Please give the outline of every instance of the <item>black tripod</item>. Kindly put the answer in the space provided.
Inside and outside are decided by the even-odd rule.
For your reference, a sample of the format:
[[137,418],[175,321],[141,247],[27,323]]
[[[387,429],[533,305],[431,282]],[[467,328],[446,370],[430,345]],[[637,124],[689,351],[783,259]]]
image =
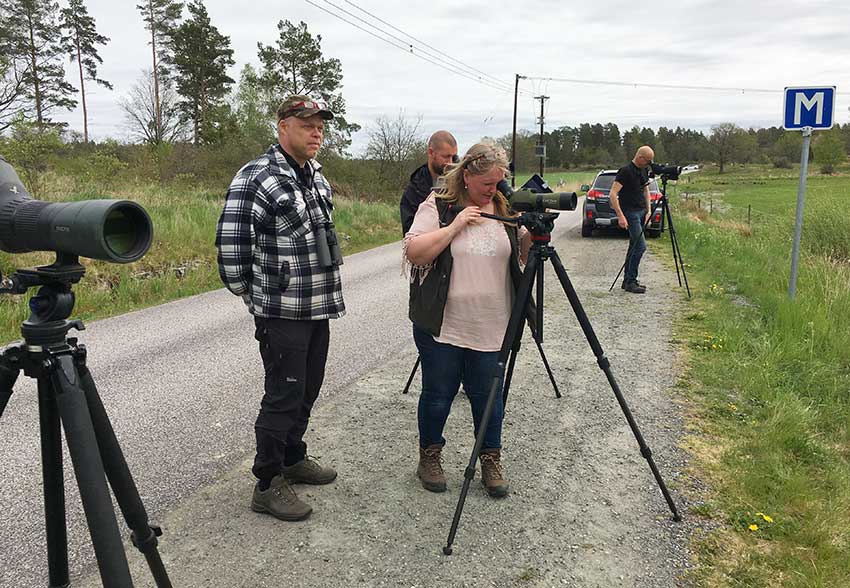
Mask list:
[[647,445],[610,369],[610,363],[604,352],[554,247],[549,245],[551,231],[558,213],[536,212],[527,212],[514,219],[485,214],[481,216],[507,222],[515,222],[528,228],[532,235],[533,244],[531,248],[499,354],[499,358],[479,430],[469,462],[464,473],[464,481],[452,522],[446,545],[443,549],[444,554],[450,555],[469,487],[475,474],[476,460],[484,442],[487,426],[492,414],[495,396],[505,373],[506,360],[516,339],[520,335],[527,305],[536,279],[537,283],[538,334],[542,333],[543,281],[543,262],[550,260],[579,323],[600,367],[604,372],[631,429],[659,487],[673,515],[673,519],[678,522],[681,518],[652,457],[651,450]]
[[[652,221],[658,207],[662,206],[662,227],[666,224],[669,229],[674,262],[676,269],[678,282],[680,288],[684,283],[689,299],[691,295],[685,271],[685,265],[681,255],[678,240],[673,222],[668,200],[666,195],[668,175],[661,175],[662,184],[661,191],[662,196],[652,206],[650,214],[642,228],[641,234],[638,240],[643,237],[647,227]],[[610,288],[609,292],[613,289],[617,281],[625,268],[626,262],[624,262]],[[630,258],[634,243],[630,242],[629,248],[627,252],[626,261]]]
[[54,265],[16,271],[12,278],[3,280],[0,292],[23,294],[31,287],[41,286],[37,295],[30,299],[31,316],[21,326],[24,341],[9,346],[0,351],[0,417],[5,409],[20,371],[37,380],[39,408],[48,567],[50,588],[63,588],[70,585],[69,578],[60,422],[64,428],[67,445],[72,461],[103,585],[107,588],[133,587],[132,580],[107,485],[107,477],[126,522],[131,531],[132,542],[145,556],[157,586],[170,588],[171,584],[157,549],[160,528],[150,525],[148,517],[86,363],[86,349],[67,334],[70,329],[84,330],[84,324],[78,320],[67,321],[76,300],[70,286],[81,279],[85,270],[75,257],[59,253]]

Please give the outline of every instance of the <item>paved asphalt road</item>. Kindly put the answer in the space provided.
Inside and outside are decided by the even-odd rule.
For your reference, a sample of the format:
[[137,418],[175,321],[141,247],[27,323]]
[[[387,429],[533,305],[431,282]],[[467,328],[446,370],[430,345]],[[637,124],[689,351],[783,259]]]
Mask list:
[[[88,349],[88,364],[153,522],[204,486],[208,485],[253,451],[253,426],[262,387],[262,368],[253,335],[252,322],[242,302],[224,289],[90,324],[78,335]],[[331,323],[331,347],[323,395],[332,395],[389,359],[399,350],[413,346],[407,314],[407,284],[401,275],[401,247],[399,242],[348,257],[343,267],[344,295],[348,311],[345,317]],[[21,376],[0,425],[0,588],[17,588],[46,585],[46,563],[36,382]],[[69,551],[72,573],[93,568],[94,558],[67,451],[65,463]],[[562,213],[553,236],[554,241],[580,222],[580,210]],[[123,520],[118,520],[125,535]]]

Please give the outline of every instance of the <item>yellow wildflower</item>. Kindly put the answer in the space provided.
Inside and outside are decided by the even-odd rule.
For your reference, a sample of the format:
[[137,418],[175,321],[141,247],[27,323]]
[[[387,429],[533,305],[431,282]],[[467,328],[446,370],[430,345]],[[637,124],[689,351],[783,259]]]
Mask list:
[[765,514],[761,512],[757,512],[755,516],[760,516],[764,519],[763,520],[769,523],[773,523],[775,521],[770,516]]

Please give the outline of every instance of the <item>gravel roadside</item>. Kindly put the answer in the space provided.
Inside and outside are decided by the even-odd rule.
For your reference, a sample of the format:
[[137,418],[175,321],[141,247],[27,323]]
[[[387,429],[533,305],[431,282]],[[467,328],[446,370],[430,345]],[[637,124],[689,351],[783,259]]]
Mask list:
[[[556,399],[535,346],[528,336],[518,358],[505,419],[503,460],[513,492],[503,501],[489,498],[476,478],[470,489],[451,557],[442,554],[473,440],[468,402],[459,394],[447,427],[444,462],[450,489],[441,495],[424,491],[416,478],[416,405],[419,393],[418,377],[407,396],[400,394],[416,356],[412,340],[391,360],[316,406],[308,435],[311,452],[339,470],[337,482],[325,487],[296,486],[300,496],[315,508],[312,517],[300,523],[284,523],[248,510],[252,483],[249,458],[190,497],[158,521],[165,531],[160,550],[175,587],[476,586],[677,587],[688,560],[687,539],[695,524],[682,495],[686,457],[678,445],[684,428],[672,389],[678,374],[671,338],[671,318],[682,298],[674,275],[649,252],[641,265],[651,296],[607,291],[628,244],[618,236],[582,240],[574,226],[556,245],[630,407],[685,520],[675,524],[605,378],[598,366],[549,263],[546,269],[544,348],[564,397]],[[153,586],[142,556],[133,549],[127,551],[137,586]],[[79,585],[100,586],[97,575],[89,577]]]

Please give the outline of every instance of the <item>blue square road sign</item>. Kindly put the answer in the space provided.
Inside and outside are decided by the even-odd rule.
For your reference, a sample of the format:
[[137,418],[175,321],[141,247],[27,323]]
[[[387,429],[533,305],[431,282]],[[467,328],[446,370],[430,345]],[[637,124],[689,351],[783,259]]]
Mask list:
[[787,130],[800,130],[806,127],[814,129],[830,129],[834,122],[835,86],[829,87],[786,87],[784,92],[783,123],[783,128]]

